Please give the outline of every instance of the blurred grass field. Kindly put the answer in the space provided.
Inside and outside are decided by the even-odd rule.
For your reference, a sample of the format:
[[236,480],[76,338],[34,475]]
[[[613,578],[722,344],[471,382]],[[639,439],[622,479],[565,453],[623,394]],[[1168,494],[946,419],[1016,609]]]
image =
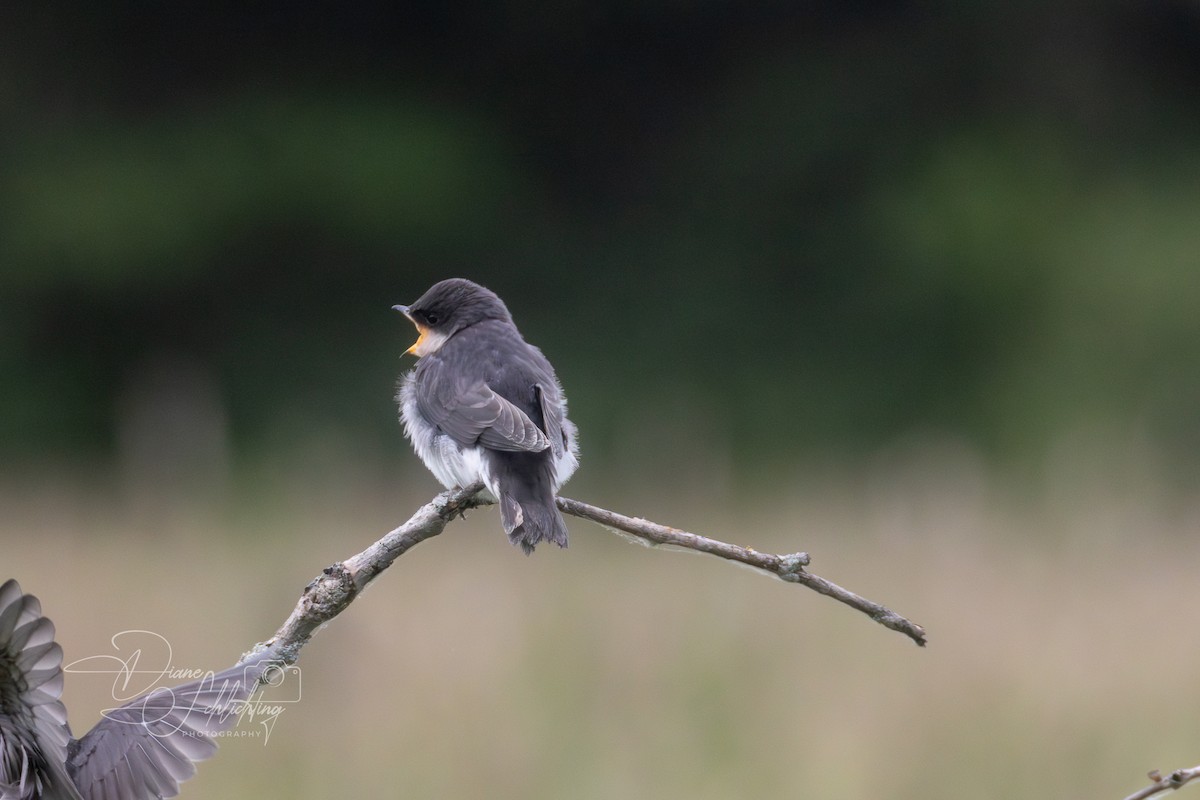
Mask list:
[[[1194,637],[1200,502],[1162,499],[1137,481],[1106,480],[1093,468],[1063,471],[1062,488],[1036,500],[1014,500],[968,453],[918,450],[882,460],[858,476],[796,468],[792,480],[752,488],[657,492],[651,483],[579,477],[566,494],[769,551],[809,550],[814,571],[924,624],[931,640],[926,650],[830,600],[711,559],[637,548],[583,521],[570,520],[572,547],[524,558],[504,540],[494,509],[479,510],[405,556],[302,652],[302,701],[285,709],[269,739],[232,740],[184,786],[184,797],[673,798],[783,797],[900,798],[1122,797],[1141,785],[1147,769],[1184,767],[1200,760],[1200,728],[1195,719],[1200,652]],[[276,629],[309,579],[328,563],[357,551],[400,522],[437,489],[419,468],[397,474],[350,462],[280,471],[253,493],[191,504],[144,486],[121,490],[39,478],[8,479],[0,489],[3,571],[41,598],[70,660],[112,651],[108,637],[125,628],[151,629],[170,640],[177,665],[221,668]],[[112,702],[103,680],[69,674],[65,696],[77,736]]]

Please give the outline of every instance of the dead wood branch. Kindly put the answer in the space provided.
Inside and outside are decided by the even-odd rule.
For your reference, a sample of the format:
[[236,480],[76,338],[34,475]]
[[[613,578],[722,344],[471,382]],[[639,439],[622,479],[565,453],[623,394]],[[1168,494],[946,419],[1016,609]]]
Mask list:
[[[441,493],[422,507],[406,522],[358,554],[329,566],[306,587],[295,609],[273,637],[262,645],[270,648],[289,664],[296,662],[300,650],[318,629],[343,611],[373,579],[416,544],[440,534],[454,517],[489,501],[478,499],[479,485]],[[558,506],[564,513],[594,522],[627,538],[631,537],[648,546],[683,549],[715,556],[755,568],[781,580],[806,586],[850,606],[890,629],[903,633],[922,646],[926,644],[925,633],[921,627],[892,611],[805,570],[810,561],[808,554],[799,552],[785,555],[769,554],[640,519],[629,517],[568,498],[558,498]]]
[[1162,792],[1179,789],[1184,785],[1200,776],[1200,766],[1177,770],[1164,777],[1156,770],[1150,772],[1148,776],[1153,782],[1150,786],[1144,788],[1129,796],[1124,800],[1146,800]]

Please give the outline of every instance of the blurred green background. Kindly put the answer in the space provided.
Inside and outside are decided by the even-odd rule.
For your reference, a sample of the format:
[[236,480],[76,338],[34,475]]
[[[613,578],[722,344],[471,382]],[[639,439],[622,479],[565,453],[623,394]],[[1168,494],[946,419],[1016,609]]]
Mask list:
[[[574,521],[571,551],[518,558],[486,510],[406,558],[304,653],[305,701],[283,717],[267,748],[232,741],[183,796],[641,797],[1007,797],[1050,793],[1123,797],[1149,768],[1191,765],[1200,733],[1185,710],[1197,702],[1194,569],[1200,513],[1200,8],[1194,1],[1048,4],[726,3],[207,4],[4,4],[0,17],[0,563],[55,616],[69,658],[104,651],[114,631],[145,626],[170,637],[183,664],[220,667],[272,631],[319,567],[369,544],[438,488],[403,442],[391,397],[413,331],[390,310],[446,276],[471,277],[501,294],[524,333],[555,362],[582,433],[583,465],[568,494],[772,551],[811,550],[815,571],[897,609],[930,629],[928,653],[824,600],[704,561],[638,551]],[[105,697],[67,684],[77,730],[95,721]]]

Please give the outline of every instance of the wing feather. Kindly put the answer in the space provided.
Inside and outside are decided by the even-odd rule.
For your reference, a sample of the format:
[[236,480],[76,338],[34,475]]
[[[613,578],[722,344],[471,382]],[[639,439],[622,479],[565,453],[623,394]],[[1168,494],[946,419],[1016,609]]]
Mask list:
[[63,685],[61,666],[63,655],[61,648],[54,641],[54,625],[42,612],[40,602],[32,595],[24,594],[16,580],[7,580],[0,587],[0,796],[22,798],[37,796],[52,800],[79,800],[65,768],[70,735],[65,707],[60,699]]
[[417,405],[422,415],[461,445],[468,446],[478,443],[491,449],[516,452],[541,452],[550,446],[550,441],[524,411],[497,393],[481,380],[459,380],[447,375],[442,364],[434,361],[418,382]]
[[278,661],[270,651],[263,651],[227,670],[172,689],[158,689],[105,714],[103,719],[73,747],[67,766],[83,798],[90,800],[172,797],[179,793],[179,784],[195,774],[195,762],[211,757],[217,748],[211,735],[231,728],[238,720],[241,703],[250,697],[269,668]]
[[565,448],[565,438],[562,431],[562,410],[560,397],[557,387],[544,385],[540,383],[534,387],[541,409],[545,427],[545,433],[551,447],[555,459],[561,458]]

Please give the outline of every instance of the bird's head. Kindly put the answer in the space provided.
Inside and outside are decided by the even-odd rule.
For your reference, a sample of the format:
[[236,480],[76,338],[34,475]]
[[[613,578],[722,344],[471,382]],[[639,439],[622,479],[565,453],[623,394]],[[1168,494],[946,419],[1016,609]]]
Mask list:
[[418,340],[405,352],[420,357],[436,352],[457,331],[484,320],[495,319],[511,322],[511,316],[504,304],[497,295],[484,287],[464,279],[454,278],[441,281],[433,286],[411,305],[394,305],[393,309],[401,312],[413,323],[418,332]]

